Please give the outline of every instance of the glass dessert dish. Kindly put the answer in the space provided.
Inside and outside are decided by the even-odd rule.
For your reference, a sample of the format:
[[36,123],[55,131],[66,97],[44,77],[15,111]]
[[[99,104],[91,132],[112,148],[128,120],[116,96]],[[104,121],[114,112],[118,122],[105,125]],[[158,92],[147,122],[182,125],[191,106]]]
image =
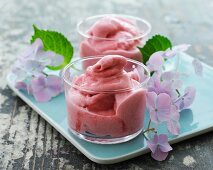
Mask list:
[[151,30],[151,25],[146,20],[132,16],[124,15],[108,14],[103,15],[93,16],[83,20],[78,23],[77,28],[80,43],[79,48],[80,56],[82,57],[104,55],[121,55],[125,57],[139,61],[143,60],[141,54],[138,48],[138,46],[142,47],[146,40],[147,36]]
[[[127,59],[124,57],[116,55],[109,55],[102,57],[87,57],[75,61],[66,66],[63,71],[63,77],[65,90],[65,94],[68,116],[68,122],[69,130],[80,138],[90,142],[104,144],[108,144],[119,143],[131,140],[138,135],[142,131],[144,122],[144,115],[146,99],[146,86],[150,76],[150,74],[146,66],[139,62],[131,59]],[[84,62],[91,62],[95,64],[85,69]]]

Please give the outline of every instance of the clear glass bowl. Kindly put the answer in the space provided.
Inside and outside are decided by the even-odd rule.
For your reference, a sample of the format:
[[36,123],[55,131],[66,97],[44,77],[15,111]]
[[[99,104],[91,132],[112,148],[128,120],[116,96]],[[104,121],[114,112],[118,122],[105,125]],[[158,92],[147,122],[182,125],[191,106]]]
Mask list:
[[[103,15],[99,15],[90,17],[85,19],[81,21],[77,24],[77,29],[79,36],[79,48],[80,56],[83,57],[103,55],[115,55],[113,54],[121,55],[125,57],[139,61],[141,61],[142,57],[140,52],[136,46],[143,46],[147,38],[147,36],[151,30],[151,26],[149,22],[143,19],[136,17],[126,15],[108,14]],[[105,21],[108,24],[104,24]],[[134,31],[136,28],[136,34]]]
[[[137,85],[132,88],[122,88],[114,90],[109,89],[103,90],[98,86],[96,90],[86,89],[73,83],[73,79],[79,76],[86,72],[84,65],[85,62],[90,62],[95,63],[103,57],[85,57],[87,58],[77,60],[71,63],[65,67],[62,74],[64,82],[66,103],[68,115],[68,120],[69,130],[80,138],[90,142],[104,144],[108,144],[119,143],[131,140],[135,137],[142,131],[144,123],[144,115],[146,99],[146,86],[149,79],[150,75],[149,71],[146,66],[139,62],[131,59],[127,59],[127,64],[124,69],[129,74],[137,71],[139,79]],[[96,102],[92,103],[92,99],[97,98]],[[83,105],[88,101],[90,101],[88,105]],[[114,81],[120,81],[117,79]]]

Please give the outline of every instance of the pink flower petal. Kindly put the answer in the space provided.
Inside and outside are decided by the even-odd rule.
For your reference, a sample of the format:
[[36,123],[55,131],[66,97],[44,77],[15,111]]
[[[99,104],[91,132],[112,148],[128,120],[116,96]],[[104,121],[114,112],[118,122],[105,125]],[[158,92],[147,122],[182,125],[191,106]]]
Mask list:
[[182,110],[188,108],[193,102],[195,98],[196,93],[196,89],[193,87],[190,86],[186,88],[185,91],[184,95],[180,97],[179,98],[176,102],[175,100],[175,105],[177,106],[179,110]]
[[151,71],[158,71],[162,69],[162,66],[164,62],[162,55],[164,52],[160,51],[159,52],[155,52],[154,55],[153,53],[146,64],[147,66],[150,70]]
[[160,79],[161,79],[160,76],[160,74],[154,74],[150,79],[148,83],[148,91],[150,92],[154,92],[158,94],[163,93],[165,91],[162,87],[162,83]]
[[42,48],[43,48],[43,43],[41,39],[40,38],[36,38],[36,39],[33,44],[34,47],[39,49]]
[[46,77],[43,75],[39,75],[39,76],[32,79],[30,84],[32,93],[35,98],[38,102],[46,102],[50,100],[51,98],[56,96],[62,92],[63,90],[63,86],[62,81],[60,77],[54,75],[50,75]]
[[159,135],[155,134],[152,140],[148,140],[147,143],[147,145],[153,153],[156,151],[158,142],[158,136]]
[[36,54],[38,51],[39,50],[43,49],[43,43],[41,39],[37,38],[34,43],[27,47],[23,53],[17,58],[19,58],[23,60],[25,60],[30,58],[32,58],[30,59],[35,58]]
[[165,80],[168,81],[178,79],[180,76],[178,72],[174,71],[166,71],[168,72],[164,72],[162,75],[162,78],[165,82]]
[[150,117],[151,121],[157,124],[158,122],[157,112],[154,110],[150,110],[149,113],[150,113]]
[[37,77],[35,77],[33,78],[30,83],[32,94],[36,100],[36,101],[41,102],[45,102],[49,101],[52,97],[52,96],[48,88],[46,88],[46,77],[42,75],[41,75]]
[[167,135],[163,134],[158,135],[156,134],[155,134],[153,139],[148,141],[147,140],[147,145],[150,149],[152,153],[151,156],[156,160],[160,161],[165,160],[168,154],[169,153],[167,152],[172,150],[172,148],[169,144],[168,142],[168,138]]
[[168,131],[174,135],[179,135],[180,131],[180,126],[179,121],[175,121],[171,119],[172,120],[167,121],[167,125]]
[[185,91],[186,96],[184,98],[184,108],[188,108],[193,102],[195,98],[196,93],[196,89],[193,87],[190,86],[186,88]]
[[[150,92],[154,92],[158,94],[163,93],[165,93],[169,95],[173,100],[174,97],[175,99],[177,95],[176,91],[176,87],[177,88],[181,87],[182,83],[181,81],[180,83],[178,79],[169,79],[170,76],[171,78],[171,75],[166,75],[165,74],[166,78],[165,80],[162,74],[162,77],[161,74],[157,73],[159,74],[154,74],[150,79],[148,83],[148,91]],[[168,81],[167,79],[168,78]]]
[[169,95],[165,93],[162,93],[158,95],[157,102],[157,116],[159,121],[167,121],[169,118],[171,103],[171,99]]
[[48,89],[44,89],[33,93],[34,98],[35,96],[36,101],[41,102],[45,102],[49,101],[52,97],[49,90]]
[[172,148],[169,144],[168,142],[166,143],[165,143],[161,145],[159,145],[160,150],[163,152],[168,152],[172,150]]
[[32,82],[30,82],[33,93],[35,93],[41,91],[45,88],[46,84],[45,80],[45,76],[43,75],[39,75],[38,77],[34,77],[31,81]]
[[147,140],[147,145],[148,147],[151,151],[152,152],[154,153],[156,151],[157,147],[157,140],[155,143],[154,140],[149,140],[148,142]]
[[146,96],[147,94],[147,98],[146,103],[148,108],[151,109],[155,109],[156,108],[156,104],[157,94],[154,92],[147,92]]
[[194,59],[192,62],[192,64],[194,68],[194,70],[197,75],[202,77],[203,75],[203,68],[202,64],[198,59]]
[[157,123],[158,123],[157,115],[156,110],[156,104],[157,94],[154,92],[148,92],[147,95],[147,99],[146,104],[150,114],[150,118],[152,122]]
[[53,97],[56,96],[63,91],[63,83],[61,78],[57,76],[53,75],[49,75],[46,80],[46,85],[51,92],[51,93]]
[[180,115],[176,106],[174,105],[172,105],[171,108],[171,112],[170,116],[172,120],[179,121]]
[[27,84],[26,83],[22,81],[23,82],[16,82],[15,87],[19,90],[27,90]]
[[174,51],[170,49],[168,49],[164,54],[165,59],[166,58],[170,58],[174,57],[177,53]]
[[159,135],[158,136],[158,144],[161,144],[168,143],[168,138],[166,134],[161,134]]
[[[169,94],[172,94],[171,90],[172,91],[178,89],[180,89],[181,88],[183,83],[181,79],[180,78],[180,74],[178,72],[174,71],[168,71],[163,73],[161,78],[162,78],[163,81],[162,84],[166,84],[170,85],[170,88],[166,88],[169,89],[170,90]],[[167,87],[163,87],[165,88]]]
[[176,106],[172,105],[171,108],[170,118],[171,119],[167,120],[167,125],[168,131],[174,135],[178,135],[180,132],[180,126],[179,121],[180,115],[178,111]]
[[168,155],[168,152],[162,152],[158,146],[156,150],[153,154],[153,151],[151,155],[152,157],[153,158],[158,161],[162,161],[165,160]]

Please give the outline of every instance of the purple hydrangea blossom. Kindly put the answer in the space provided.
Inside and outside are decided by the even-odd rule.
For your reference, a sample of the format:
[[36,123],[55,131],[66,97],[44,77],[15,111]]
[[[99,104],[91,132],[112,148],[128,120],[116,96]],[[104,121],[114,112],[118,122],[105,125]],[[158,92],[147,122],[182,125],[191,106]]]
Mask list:
[[189,107],[193,102],[195,98],[196,93],[196,89],[194,87],[190,86],[186,88],[183,95],[181,96],[174,102],[178,109],[179,111],[180,109],[180,111]]
[[158,72],[162,70],[162,67],[164,63],[164,60],[162,56],[164,53],[163,51],[158,51],[160,52],[156,52],[150,56],[150,57],[146,64],[150,71],[152,72],[155,71],[153,72]]
[[179,75],[177,72],[169,71],[171,72],[166,72],[159,74],[155,73],[150,79],[148,83],[148,91],[151,92],[153,91],[154,92],[158,94],[163,93],[165,93],[169,95],[172,99],[172,100],[176,100],[178,96],[177,90],[181,89],[182,85],[182,81],[180,80]]
[[39,50],[43,48],[43,44],[41,40],[40,39],[36,39],[36,41],[27,48],[17,59],[12,68],[12,72],[16,75],[17,81],[20,80],[20,81],[23,80],[29,76],[35,75],[43,70],[45,66],[40,63],[40,62],[36,60],[36,55]]
[[158,94],[163,93],[165,93],[170,94],[171,84],[162,82],[161,78],[161,74],[159,74],[155,73],[150,79],[148,83],[148,91],[150,92],[154,92]]
[[168,142],[168,138],[166,134],[161,134],[159,135],[155,134],[153,139],[147,141],[147,145],[150,149],[152,153],[151,156],[156,160],[161,161],[165,160],[168,154],[168,152],[172,150],[172,148],[169,144]]
[[156,123],[161,122],[168,121],[170,116],[169,117],[171,110],[171,99],[169,95],[165,93],[161,93],[158,95],[154,92],[148,92],[147,95],[147,107],[150,113],[150,118],[152,122]]
[[166,71],[168,72],[163,72],[161,77],[162,81],[166,82],[164,81],[170,82],[172,83],[173,89],[179,89],[181,88],[183,83],[181,79],[180,78],[180,74],[176,71]]
[[63,61],[64,59],[61,55],[57,54],[52,51],[44,51],[43,48],[43,44],[41,40],[42,39],[36,39],[34,43],[29,46],[17,59],[12,68],[12,72],[16,77],[16,82],[15,87],[20,90],[26,90],[28,93],[33,95],[38,102],[47,102],[53,97],[59,94],[63,91],[62,81],[60,77],[59,76],[51,75],[46,75],[46,73],[44,73],[44,69],[48,66],[56,66],[60,65]]
[[54,75],[50,75],[46,77],[47,76],[41,75],[37,77],[35,77],[33,78],[30,83],[32,93],[35,98],[38,102],[46,102],[50,100],[51,98],[56,96],[62,92],[63,92],[63,86],[62,79],[59,77]]
[[29,46],[17,59],[12,68],[12,71],[15,76],[16,74],[16,81],[21,81],[27,78],[27,77],[36,76],[40,74],[44,69],[45,67],[49,65],[54,66],[60,65],[63,61],[63,57],[51,51],[44,51],[43,48],[43,44],[41,40],[42,39],[36,39],[34,43]]
[[[181,74],[176,70],[166,71],[164,63],[165,61],[170,59],[179,53],[185,51],[191,46],[187,44],[183,44],[181,45],[175,46],[171,49],[167,49],[165,52],[160,51],[153,54],[147,62],[148,67],[152,73],[151,77],[148,83],[147,102],[147,108],[150,114],[150,120],[154,123],[158,123],[165,122],[168,130],[172,134],[177,136],[180,132],[180,125],[179,121],[180,117],[180,111],[189,107],[193,103],[196,93],[195,88],[191,87],[187,87],[184,92],[184,94],[182,94],[183,81],[181,79]],[[160,161],[166,159],[168,152],[172,149],[168,143],[168,139],[167,135],[158,135],[156,134],[153,139],[148,141],[148,147],[151,149],[153,158]],[[201,77],[203,73],[203,68],[199,60],[195,59],[192,63],[196,74]],[[148,127],[146,131],[153,131],[153,128]],[[154,129],[155,131],[158,129]]]
[[162,73],[161,77],[162,83],[163,84],[167,84],[166,88],[167,87],[171,87],[169,88],[167,88],[167,94],[169,94],[172,99],[172,101],[176,100],[179,96],[178,92],[176,92],[181,90],[183,85],[183,81],[180,78],[180,74],[176,71],[169,71],[167,72]]

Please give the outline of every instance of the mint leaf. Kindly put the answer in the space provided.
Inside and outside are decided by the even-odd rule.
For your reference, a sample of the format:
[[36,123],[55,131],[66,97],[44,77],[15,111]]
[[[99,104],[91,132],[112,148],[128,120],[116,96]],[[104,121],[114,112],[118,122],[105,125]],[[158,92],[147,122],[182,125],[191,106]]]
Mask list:
[[71,44],[64,35],[55,31],[43,30],[38,29],[35,25],[33,25],[34,31],[34,35],[32,36],[31,43],[32,43],[38,38],[40,38],[42,41],[44,46],[44,50],[46,51],[50,50],[64,57],[64,61],[61,65],[57,66],[48,66],[49,69],[54,70],[59,70],[66,66],[71,60],[73,55],[73,48]]
[[168,48],[172,48],[172,44],[170,40],[166,37],[161,35],[156,35],[154,36],[146,42],[146,43],[143,48],[138,47],[141,53],[142,53],[143,59],[143,63],[146,64],[146,63],[149,59],[152,54],[158,51],[164,51],[168,49]]

